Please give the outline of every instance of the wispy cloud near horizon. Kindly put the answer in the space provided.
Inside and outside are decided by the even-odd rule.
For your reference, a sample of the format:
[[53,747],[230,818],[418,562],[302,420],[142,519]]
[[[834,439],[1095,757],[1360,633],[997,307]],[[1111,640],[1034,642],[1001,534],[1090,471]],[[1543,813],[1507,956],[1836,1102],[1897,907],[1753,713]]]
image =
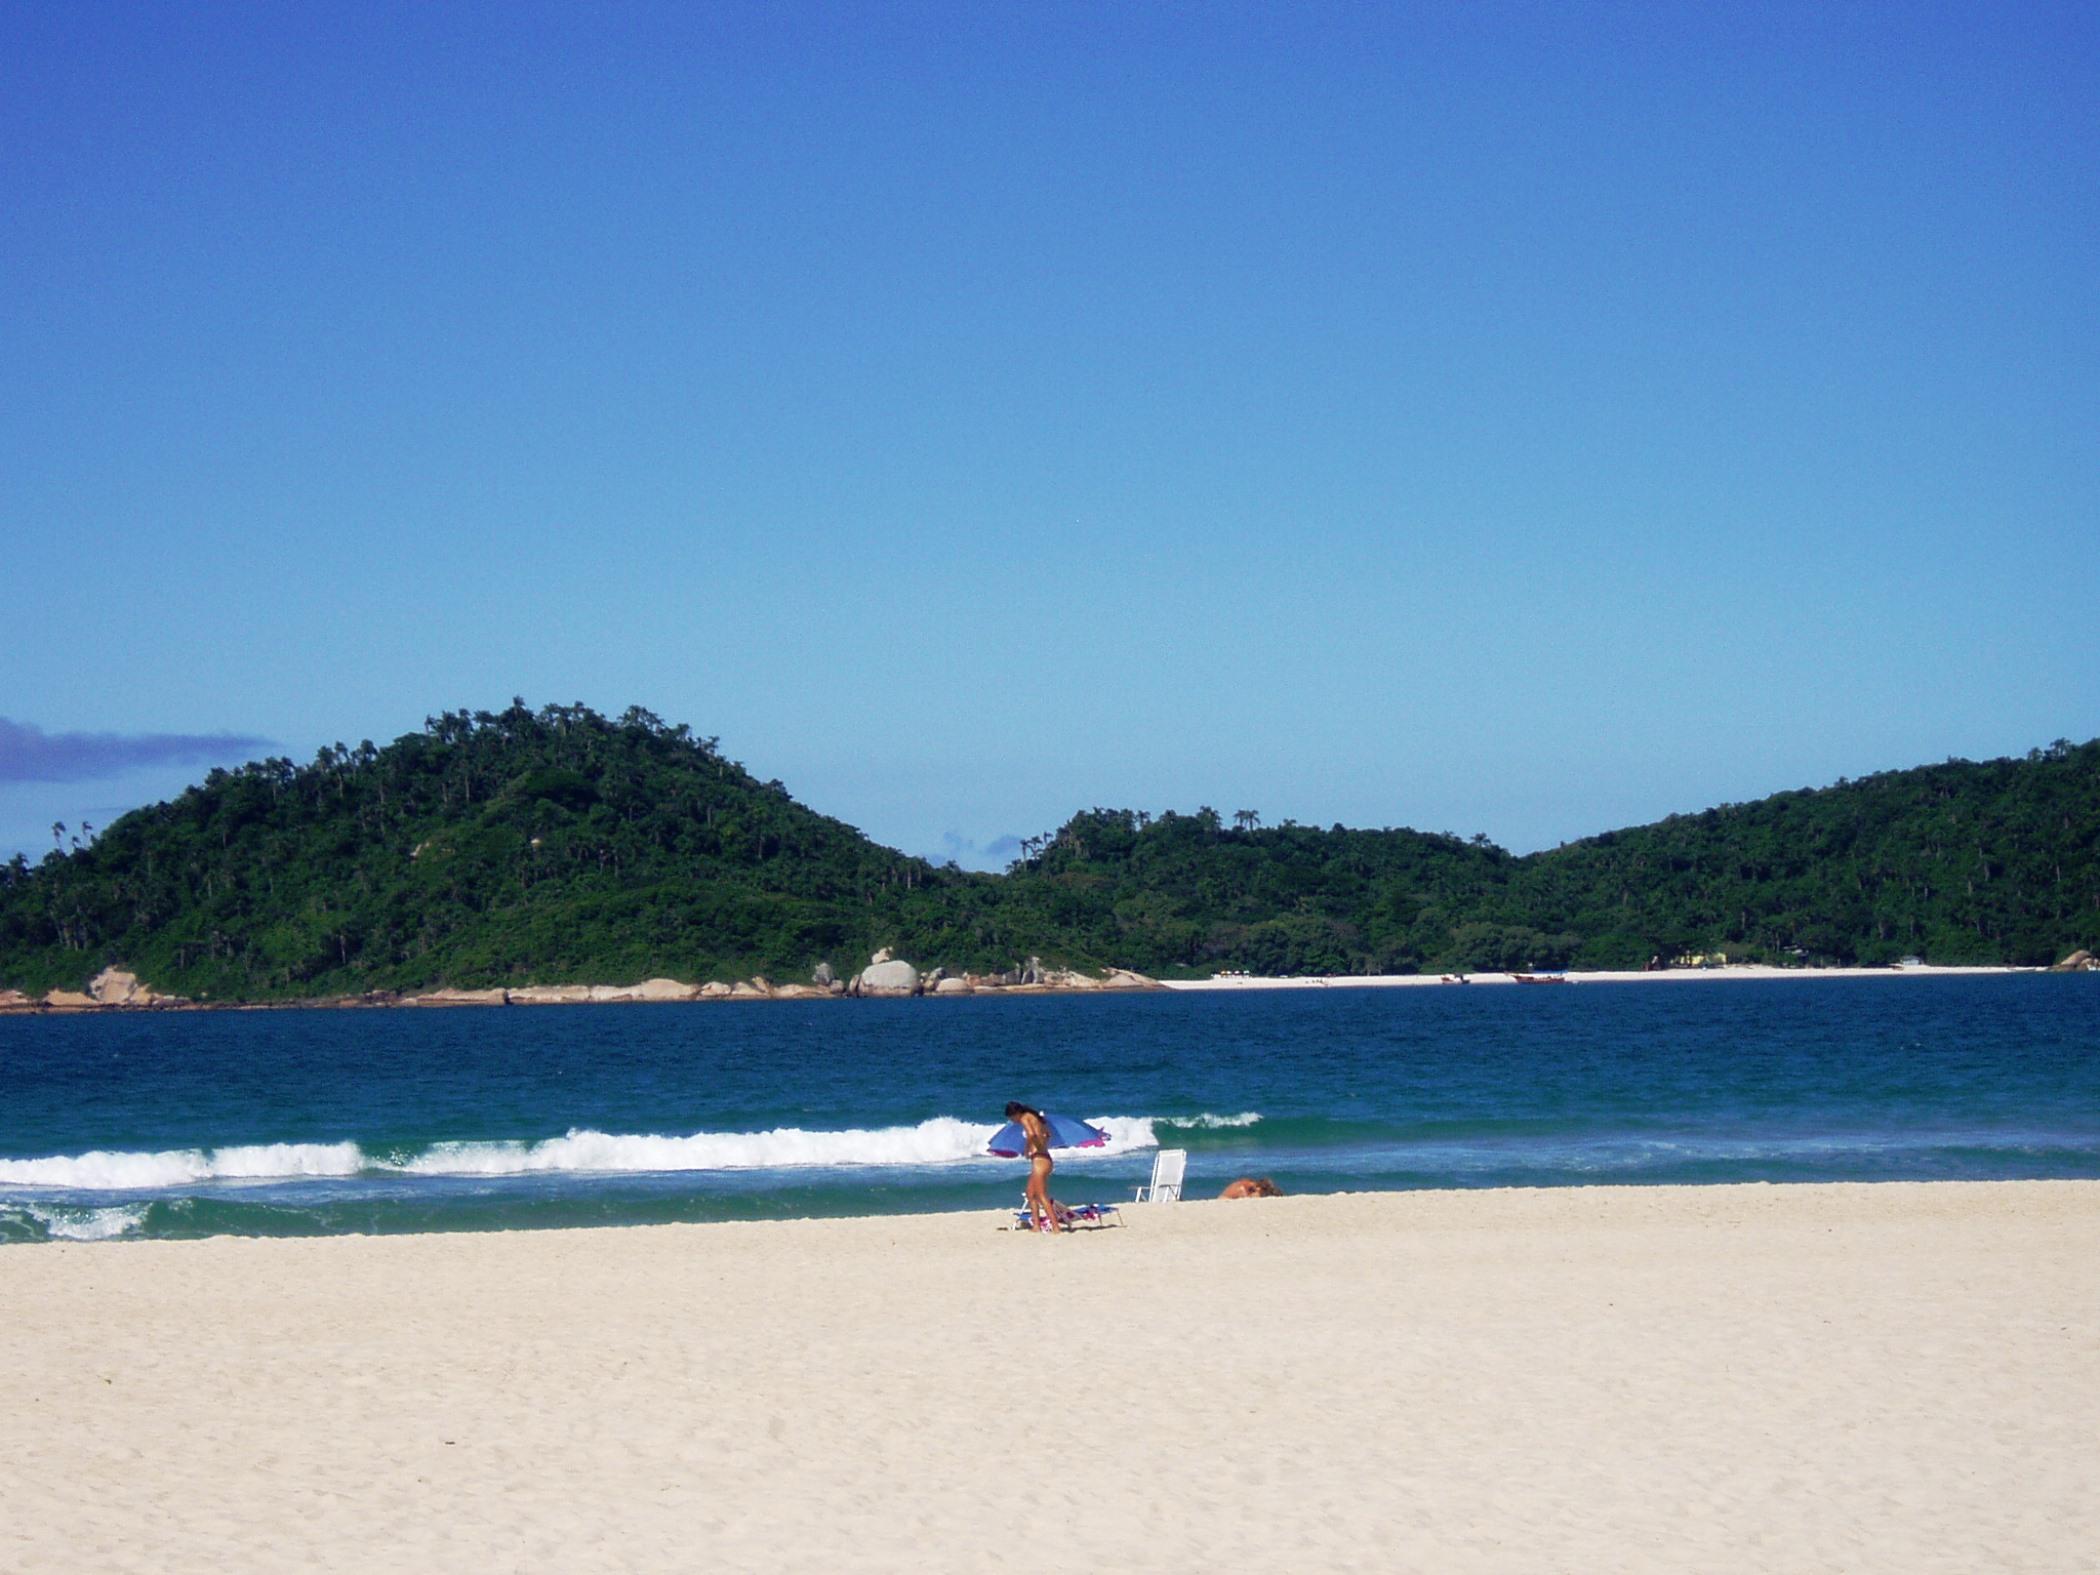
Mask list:
[[137,767],[164,764],[196,764],[250,756],[272,744],[270,739],[235,733],[189,734],[123,734],[100,732],[47,732],[37,726],[0,717],[0,782],[78,782],[113,776]]
[[981,844],[952,830],[942,833],[943,852],[938,857],[956,862],[964,868],[985,871],[1003,871],[1020,853],[1021,841],[1016,835],[1003,835]]

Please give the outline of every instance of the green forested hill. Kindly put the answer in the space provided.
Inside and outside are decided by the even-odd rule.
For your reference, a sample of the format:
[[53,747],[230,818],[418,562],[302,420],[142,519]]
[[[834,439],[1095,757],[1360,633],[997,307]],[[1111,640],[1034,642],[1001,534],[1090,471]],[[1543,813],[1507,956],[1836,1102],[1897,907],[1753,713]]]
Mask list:
[[1779,958],[1795,948],[1810,957],[1880,964],[1912,953],[1938,963],[2047,963],[2100,936],[2100,740],[2075,747],[2061,741],[2022,760],[1958,762],[1882,774],[1820,790],[1792,792],[1596,837],[1530,859],[1510,895],[1525,913],[1583,937],[1577,961],[1627,960],[1649,945],[1660,951],[1712,948]]
[[2100,740],[2077,747],[2061,742],[2018,761],[1954,762],[1796,792],[1600,836],[1519,859],[1491,845],[1411,832],[1224,825],[1212,812],[1152,819],[1098,810],[1076,817],[1007,882],[1007,900],[1019,903],[1045,885],[1067,899],[1037,932],[1082,935],[1091,951],[1149,971],[1240,966],[1259,972],[1365,972],[1577,966],[1627,968],[1692,952],[1778,962],[1879,963],[1914,954],[1938,963],[2047,963],[2100,938]]
[[730,976],[860,953],[887,930],[902,897],[927,882],[968,880],[875,845],[846,825],[814,813],[718,754],[713,742],[633,709],[615,723],[581,706],[527,710],[521,701],[502,713],[449,713],[387,747],[327,748],[307,767],[277,758],[218,773],[173,801],[125,815],[88,848],[28,870],[18,861],[0,901],[0,979],[32,989],[73,982],[118,959],[162,990],[224,999],[311,995],[438,984]]
[[308,766],[273,759],[212,776],[174,801],[128,814],[85,849],[8,866],[0,883],[0,986],[74,988],[108,962],[124,963],[164,992],[248,999],[497,983],[622,982],[646,976],[802,978],[819,959],[849,970],[883,944],[928,965],[998,969],[1023,958],[1156,972],[1357,972],[1639,964],[1689,950],[1780,961],[2048,962],[2077,946],[2100,947],[2100,741],[1986,763],[1951,762],[1684,816],[1517,859],[1491,844],[1401,830],[1259,826],[1256,817],[1090,810],[1038,840],[1006,876],[973,875],[886,850],[721,757],[713,742],[633,709],[614,722],[580,706],[528,710],[520,701],[501,713],[448,713],[388,747],[327,748]]
[[1075,817],[1007,878],[1000,894],[1007,908],[1036,917],[1025,929],[1081,938],[1089,951],[1153,973],[1240,967],[1259,973],[1400,972],[1455,966],[1498,967],[1505,958],[1520,965],[1566,950],[1574,939],[1538,936],[1522,926],[1483,920],[1508,907],[1502,896],[1520,863],[1492,844],[1410,831],[1253,825],[1251,813],[1229,828],[1213,810],[1158,816],[1097,809]]

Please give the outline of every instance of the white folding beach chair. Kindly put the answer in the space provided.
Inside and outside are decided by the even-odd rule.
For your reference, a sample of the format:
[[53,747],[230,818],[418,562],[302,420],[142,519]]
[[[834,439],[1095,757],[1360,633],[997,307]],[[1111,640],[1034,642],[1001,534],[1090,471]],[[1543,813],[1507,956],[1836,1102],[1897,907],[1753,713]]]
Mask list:
[[1150,1182],[1136,1190],[1135,1201],[1161,1203],[1180,1201],[1187,1160],[1187,1150],[1160,1150],[1156,1155]]

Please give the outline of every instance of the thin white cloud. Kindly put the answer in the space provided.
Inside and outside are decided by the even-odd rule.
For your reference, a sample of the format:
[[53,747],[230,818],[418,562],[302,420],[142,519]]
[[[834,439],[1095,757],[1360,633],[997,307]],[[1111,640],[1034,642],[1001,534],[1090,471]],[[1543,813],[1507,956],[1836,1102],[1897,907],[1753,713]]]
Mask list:
[[942,833],[942,851],[936,857],[943,861],[952,861],[964,868],[995,871],[1003,870],[1020,854],[1020,837],[1004,834],[981,844],[952,830]]

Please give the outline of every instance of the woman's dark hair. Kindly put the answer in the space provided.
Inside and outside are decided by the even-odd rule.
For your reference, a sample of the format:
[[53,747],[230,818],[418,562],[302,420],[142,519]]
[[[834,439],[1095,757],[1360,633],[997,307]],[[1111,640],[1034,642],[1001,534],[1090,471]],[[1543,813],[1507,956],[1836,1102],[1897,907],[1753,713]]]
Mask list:
[[1017,1101],[1009,1101],[1005,1107],[1004,1114],[1011,1121],[1018,1120],[1025,1116],[1032,1116],[1041,1120],[1041,1113],[1032,1108]]

